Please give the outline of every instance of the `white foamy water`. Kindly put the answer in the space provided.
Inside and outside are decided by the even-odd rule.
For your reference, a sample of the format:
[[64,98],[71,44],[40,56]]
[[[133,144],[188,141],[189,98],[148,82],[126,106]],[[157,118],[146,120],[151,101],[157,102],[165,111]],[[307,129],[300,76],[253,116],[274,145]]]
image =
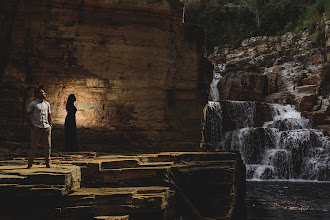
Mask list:
[[[219,103],[216,107],[220,112],[216,113],[218,119],[221,118],[215,126],[219,127],[216,140],[209,138],[218,149],[226,149],[239,150],[247,169],[247,178],[255,180],[271,180],[296,179],[315,180],[330,181],[330,141],[319,131],[312,128],[312,122],[301,117],[301,113],[297,111],[294,106],[290,105],[268,104],[273,120],[264,123],[262,127],[252,127],[257,116],[256,107],[254,102],[245,102],[229,101],[222,102],[226,109],[226,116],[221,116],[224,111]],[[226,118],[230,118],[230,123],[234,123],[236,130],[225,132],[223,127],[230,127]],[[214,112],[218,110],[213,108]],[[210,114],[208,117],[213,118]]]
[[274,120],[286,119],[291,118],[301,118],[301,113],[297,111],[296,112],[295,106],[291,105],[270,104],[269,104],[271,108],[273,119]]
[[219,101],[219,95],[218,84],[220,80],[223,77],[219,74],[221,73],[215,73],[212,81],[210,85],[210,95],[209,97],[210,101]]
[[296,112],[295,106],[290,105],[270,104],[269,105],[272,113],[273,121],[265,122],[263,126],[265,128],[277,128],[280,130],[292,130],[297,129],[312,128],[312,124],[311,120],[307,119],[301,117],[301,113],[297,111]]
[[207,143],[217,147],[219,146],[221,140],[222,128],[221,123],[222,125],[222,111],[221,106],[219,102],[215,102],[209,101],[207,105],[207,110],[208,114],[206,114],[206,124],[204,130],[204,139],[208,140]]
[[222,78],[221,73],[225,72],[226,66],[225,64],[219,64],[215,66],[213,76],[212,82],[210,84],[210,88],[209,101],[219,101],[219,95],[218,84],[221,79]]

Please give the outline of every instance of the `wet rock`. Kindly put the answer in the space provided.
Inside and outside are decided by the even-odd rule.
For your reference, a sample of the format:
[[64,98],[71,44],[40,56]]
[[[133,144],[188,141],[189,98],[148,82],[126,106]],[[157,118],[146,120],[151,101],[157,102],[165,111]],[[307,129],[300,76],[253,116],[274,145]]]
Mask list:
[[[311,38],[311,33],[304,31],[297,34],[291,33],[287,33],[281,36],[267,37],[269,36],[260,36],[247,39],[242,42],[242,47],[234,48],[219,48],[209,57],[215,64],[224,63],[235,68],[228,68],[218,86],[221,100],[257,101],[262,101],[274,103],[295,104],[299,110],[311,112],[317,111],[322,107],[322,102],[326,103],[330,91],[327,87],[329,80],[328,74],[329,68],[327,55],[329,46],[315,44]],[[329,26],[327,21],[325,33],[329,33]],[[325,41],[328,42],[329,34],[325,34]],[[318,120],[315,125],[319,124]]]

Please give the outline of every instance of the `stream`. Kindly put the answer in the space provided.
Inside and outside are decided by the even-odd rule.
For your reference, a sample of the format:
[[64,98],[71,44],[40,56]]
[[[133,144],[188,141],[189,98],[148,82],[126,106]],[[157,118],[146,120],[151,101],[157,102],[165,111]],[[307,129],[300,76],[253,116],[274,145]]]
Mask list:
[[272,219],[277,220],[330,220],[330,181],[308,181],[304,180],[286,181],[278,181],[280,180],[272,181],[248,181],[246,186],[247,188],[246,200],[247,214],[247,220],[268,220]]

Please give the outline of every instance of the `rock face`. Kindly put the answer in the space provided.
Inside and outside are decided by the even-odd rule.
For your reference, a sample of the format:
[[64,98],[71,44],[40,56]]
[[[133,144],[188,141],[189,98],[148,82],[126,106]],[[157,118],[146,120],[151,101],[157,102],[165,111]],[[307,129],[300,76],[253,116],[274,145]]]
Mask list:
[[207,100],[206,92],[211,78],[210,63],[204,57],[204,32],[203,28],[183,23],[183,5],[179,0],[133,1],[98,0],[70,1],[55,0],[47,1],[12,1],[6,0],[1,2],[1,24],[0,35],[1,65],[0,69],[1,141],[22,140],[29,136],[28,128],[24,130],[24,111],[33,97],[32,87],[43,85],[48,95],[47,100],[51,104],[54,121],[53,138],[54,146],[62,148],[64,137],[63,126],[66,114],[65,106],[68,95],[72,93],[76,96],[78,140],[81,149],[109,151],[131,150],[136,151],[159,151],[170,148],[178,150],[197,149],[200,141],[200,121],[202,109]]
[[156,154],[124,155],[98,155],[92,152],[78,153],[58,153],[52,160],[52,169],[44,168],[43,158],[37,158],[35,164],[31,170],[23,169],[26,165],[27,161],[21,158],[17,158],[0,162],[0,189],[3,200],[8,202],[0,207],[0,219],[31,219],[90,219],[148,219],[152,220],[159,219],[196,219],[197,213],[204,219],[245,219],[245,168],[239,154],[233,151],[225,151],[221,152],[169,152]]
[[224,63],[227,65],[226,72],[219,84],[220,99],[225,100],[260,101],[272,103],[292,104],[296,105],[297,109],[302,112],[304,116],[313,119],[314,127],[324,128],[324,132],[328,135],[330,118],[329,119],[330,78],[329,55],[329,20],[325,25],[325,36],[321,35],[316,44],[312,39],[312,35],[307,31],[296,34],[286,33],[285,35],[272,37],[263,36],[250,38],[243,41],[241,47],[237,48],[218,48],[210,57],[215,64]]

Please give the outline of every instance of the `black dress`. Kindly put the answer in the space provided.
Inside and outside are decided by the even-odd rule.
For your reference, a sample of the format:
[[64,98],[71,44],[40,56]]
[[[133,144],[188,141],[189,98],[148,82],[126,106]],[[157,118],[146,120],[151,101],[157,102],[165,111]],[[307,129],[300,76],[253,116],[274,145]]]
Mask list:
[[70,152],[71,151],[78,151],[77,136],[76,122],[76,118],[75,115],[77,110],[73,103],[69,104],[68,103],[66,107],[67,113],[67,115],[65,121],[65,150]]

